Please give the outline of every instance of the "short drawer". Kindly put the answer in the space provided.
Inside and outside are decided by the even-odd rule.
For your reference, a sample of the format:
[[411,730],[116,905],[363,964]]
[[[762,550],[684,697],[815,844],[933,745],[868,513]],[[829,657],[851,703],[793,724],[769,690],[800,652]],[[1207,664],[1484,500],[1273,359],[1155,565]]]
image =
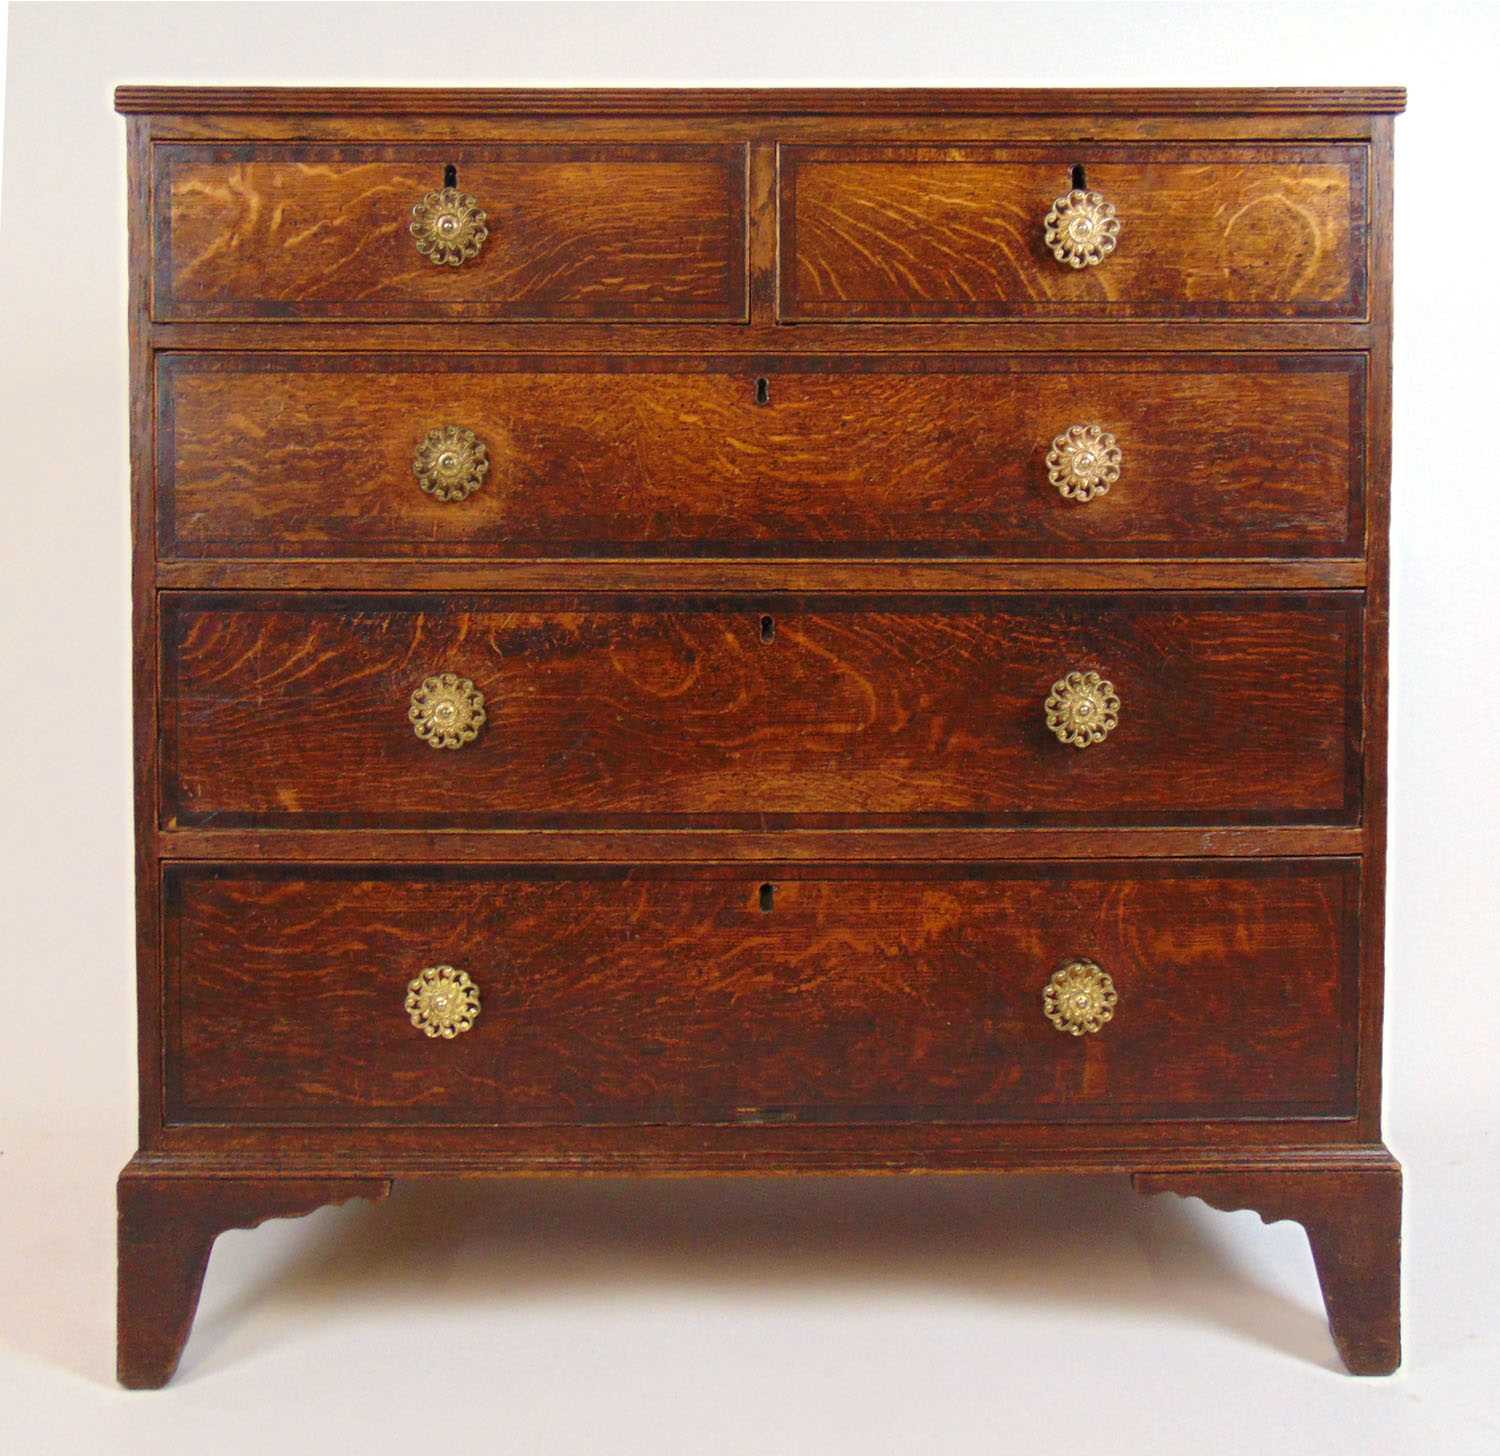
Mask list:
[[1354,860],[781,869],[177,866],[166,869],[168,1119],[178,1122],[424,1122],[546,1123],[967,1121],[1340,1116],[1352,1114],[1357,1022],[1357,864]]
[[[1267,318],[1364,319],[1368,304],[1368,154],[1365,145],[1103,145],[1081,142],[1064,146],[786,146],[781,149],[781,314],[786,320],[1032,317],[1202,319]],[[1045,225],[1055,202],[1075,189],[1075,168],[1083,168],[1084,193],[1097,192],[1115,211],[1117,246],[1097,263],[1076,267],[1056,256]]]
[[1272,594],[734,597],[563,595],[163,594],[163,816],[169,825],[348,827],[817,827],[1063,823],[1353,823],[1360,784],[1359,592]]
[[[206,145],[160,144],[154,150],[154,315],[160,319],[664,319],[742,321],[746,316],[746,153],[742,145],[523,144],[475,146]],[[477,252],[451,264],[418,250],[412,209],[450,181],[485,214]],[[463,216],[454,237],[467,237],[472,218]],[[441,205],[428,214],[441,224]]]
[[860,359],[535,359],[493,356],[166,354],[158,363],[157,465],[160,548],[166,557],[496,557],[701,556],[1182,558],[1358,555],[1362,552],[1367,388],[1362,354],[892,356]]

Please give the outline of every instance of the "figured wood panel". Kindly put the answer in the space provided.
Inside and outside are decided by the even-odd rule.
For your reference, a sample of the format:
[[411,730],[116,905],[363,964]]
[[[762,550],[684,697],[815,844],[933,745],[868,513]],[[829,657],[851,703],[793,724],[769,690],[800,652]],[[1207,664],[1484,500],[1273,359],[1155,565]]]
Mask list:
[[[742,145],[559,144],[434,146],[228,145],[159,144],[155,149],[154,317],[164,319],[476,318],[744,320],[746,295],[745,150]],[[457,167],[458,185],[486,210],[489,236],[478,256],[458,267],[436,266],[416,251],[409,229],[412,205],[443,185],[448,165]]]
[[[781,156],[781,317],[788,319],[859,319],[1029,317],[1128,318],[1365,318],[1368,304],[1367,149],[1360,145],[1126,146],[1081,142],[1066,147],[934,146],[783,146]],[[1044,241],[1044,219],[1054,200],[1070,190],[1074,166],[1085,167],[1087,185],[1114,203],[1122,224],[1117,250],[1099,265],[1076,270],[1056,261]]]
[[[1362,355],[1042,355],[744,360],[229,354],[169,354],[158,361],[158,467],[161,552],[172,558],[271,557],[922,556],[1209,557],[1358,555],[1362,549],[1366,366]],[[1125,455],[1122,481],[1087,504],[1063,498],[1047,479],[1046,454],[1053,437],[1075,423],[1097,423],[1115,434]],[[451,423],[475,430],[492,462],[483,486],[463,502],[440,502],[418,488],[411,457],[428,432]]]
[[[1358,867],[1355,860],[895,868],[633,869],[180,866],[168,869],[168,1121],[591,1123],[1077,1119],[1339,1115],[1352,1108]],[[407,980],[435,962],[464,968],[479,986],[482,1008],[473,1029],[451,1041],[431,1040],[410,1025],[403,1005]],[[1097,1034],[1073,1038],[1044,1019],[1041,992],[1053,969],[1083,954],[1110,973],[1120,998],[1115,1018]]]
[[[728,598],[493,595],[461,597],[164,594],[163,815],[167,827],[848,827],[1073,823],[1357,823],[1361,738],[1358,680],[1360,594],[918,597]],[[430,673],[469,677],[485,696],[488,718],[477,743],[437,752],[415,737],[406,716],[410,695]],[[1068,670],[1099,670],[1123,698],[1120,725],[1104,743],[1081,751],[1060,743],[1045,726],[1044,698]]]

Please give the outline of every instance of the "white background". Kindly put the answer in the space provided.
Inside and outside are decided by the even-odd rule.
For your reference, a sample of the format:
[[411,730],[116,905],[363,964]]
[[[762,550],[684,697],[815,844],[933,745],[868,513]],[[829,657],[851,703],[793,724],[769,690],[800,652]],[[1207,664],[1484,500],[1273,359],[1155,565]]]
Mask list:
[[[1497,1450],[1495,1172],[1500,621],[1497,587],[1496,214],[1496,8],[1314,5],[23,5],[12,7],[0,244],[0,634],[4,715],[0,1050],[0,1448],[19,1453],[311,1449],[654,1453],[993,1451],[1472,1452]],[[1392,817],[1386,1135],[1408,1168],[1406,1369],[1388,1381],[1339,1376],[1300,1229],[1131,1193],[1122,1181],[986,1180],[505,1184],[401,1189],[383,1209],[353,1206],[222,1238],[181,1373],[164,1394],[127,1395],[112,1386],[113,1176],[134,1148],[123,126],[110,109],[116,83],[1128,85],[1407,84],[1411,110],[1398,124]]]

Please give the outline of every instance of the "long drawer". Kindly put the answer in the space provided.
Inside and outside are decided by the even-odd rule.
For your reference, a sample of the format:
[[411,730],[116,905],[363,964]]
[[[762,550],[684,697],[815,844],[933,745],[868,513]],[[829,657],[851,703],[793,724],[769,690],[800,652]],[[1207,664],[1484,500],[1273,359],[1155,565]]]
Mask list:
[[1185,593],[780,598],[582,595],[163,594],[163,820],[169,825],[348,827],[858,827],[863,825],[1355,823],[1360,785],[1359,592],[1216,595]]
[[[169,557],[939,556],[1177,557],[1348,556],[1363,552],[1365,360],[1356,354],[892,356],[759,360],[214,353],[165,355],[158,363],[157,467],[160,550]],[[1107,476],[1097,473],[1107,448],[1117,451]]]
[[[606,319],[743,321],[746,315],[746,154],[743,145],[650,145],[569,143],[488,145],[170,144],[155,147],[153,312],[158,319]],[[448,181],[466,209],[457,214],[451,265],[434,252],[418,250],[413,207],[425,206],[434,225],[444,220],[440,198]]]
[[[1368,151],[1363,144],[1111,145],[1083,141],[1062,146],[911,145],[791,146],[781,148],[781,315],[787,320],[1051,317],[1094,319],[1252,318],[1364,319],[1368,308]],[[1057,256],[1080,213],[1086,224],[1119,224],[1113,252],[1081,267]],[[1047,221],[1056,201],[1078,191],[1084,205],[1061,213],[1049,244]]]
[[167,1112],[173,1122],[558,1122],[967,1121],[1342,1116],[1352,1111],[1357,1025],[1357,861],[1330,860],[737,869],[177,865],[166,868]]

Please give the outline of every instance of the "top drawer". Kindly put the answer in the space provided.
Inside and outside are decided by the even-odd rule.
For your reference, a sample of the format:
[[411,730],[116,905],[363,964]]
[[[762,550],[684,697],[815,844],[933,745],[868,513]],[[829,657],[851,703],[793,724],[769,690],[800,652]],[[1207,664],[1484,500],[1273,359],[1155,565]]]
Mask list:
[[[299,145],[160,145],[155,149],[153,314],[160,319],[321,319],[744,320],[746,316],[746,154],[743,145],[610,145],[373,146]],[[452,175],[485,214],[480,250],[455,266],[434,265],[412,236],[413,208]]]
[[[1367,314],[1367,148],[1362,145],[1100,146],[1084,143],[1065,147],[939,146],[784,147],[781,154],[781,318],[788,320],[952,319],[1026,317],[1096,319],[1364,319]],[[1120,225],[1115,250],[1096,264],[1074,267],[1056,258],[1045,237],[1045,219],[1055,200],[1071,191],[1079,166],[1087,187],[1113,205]]]

